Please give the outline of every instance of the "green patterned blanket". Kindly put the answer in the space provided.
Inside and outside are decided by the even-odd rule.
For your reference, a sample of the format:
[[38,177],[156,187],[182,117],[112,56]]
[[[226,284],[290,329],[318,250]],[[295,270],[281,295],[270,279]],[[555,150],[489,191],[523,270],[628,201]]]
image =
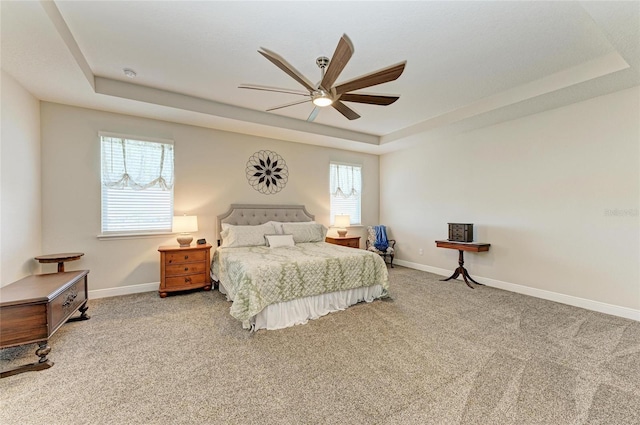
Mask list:
[[380,256],[368,251],[318,242],[320,243],[299,243],[292,247],[271,248],[264,246],[229,248],[217,248],[212,261],[212,271],[224,286],[233,302],[231,309],[231,316],[245,322],[269,305],[298,298],[349,289],[379,285],[383,287],[383,297],[388,295],[389,284],[386,265]]

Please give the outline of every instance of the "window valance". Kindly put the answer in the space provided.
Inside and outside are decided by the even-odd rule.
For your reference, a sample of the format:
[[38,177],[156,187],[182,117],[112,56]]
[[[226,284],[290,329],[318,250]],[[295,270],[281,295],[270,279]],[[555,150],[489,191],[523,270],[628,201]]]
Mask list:
[[359,197],[361,193],[361,166],[351,165],[345,164],[331,163],[330,166],[331,177],[330,182],[331,184],[330,193],[334,196],[346,199]]
[[141,190],[156,187],[162,190],[172,190],[174,182],[174,145],[170,142],[162,142],[135,140],[123,137],[101,134],[102,158],[102,181],[104,186],[112,189],[121,188],[130,188],[136,190]]

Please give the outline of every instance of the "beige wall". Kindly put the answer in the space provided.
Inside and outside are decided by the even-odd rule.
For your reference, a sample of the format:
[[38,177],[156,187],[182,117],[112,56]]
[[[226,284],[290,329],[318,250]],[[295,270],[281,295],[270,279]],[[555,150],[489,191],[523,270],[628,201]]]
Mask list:
[[[201,231],[195,236],[215,240],[215,216],[225,211],[230,203],[304,203],[321,223],[328,224],[328,163],[332,160],[364,164],[363,223],[385,223],[398,242],[397,259],[407,265],[448,274],[456,265],[456,251],[435,248],[434,240],[446,238],[447,222],[474,222],[476,240],[492,243],[489,253],[466,254],[466,264],[474,276],[490,284],[502,282],[543,291],[639,310],[640,306],[640,216],[640,171],[639,87],[441,140],[425,141],[423,146],[381,156],[379,164],[376,156],[242,135],[43,102],[39,107],[38,101],[2,71],[2,111],[0,225],[0,276],[2,285],[40,270],[32,256],[44,253],[82,251],[86,256],[66,267],[91,269],[90,287],[94,290],[157,282],[159,278],[157,246],[175,243],[173,237],[100,240],[100,191],[98,130],[173,139],[176,145],[175,211],[198,214]],[[250,155],[261,149],[275,150],[286,159],[291,174],[286,188],[277,195],[261,195],[247,184],[243,170]],[[55,272],[55,265],[43,265],[42,272]],[[11,182],[20,174],[20,190]]]
[[425,141],[423,146],[382,156],[380,161],[381,177],[381,218],[398,241],[398,258],[406,263],[451,272],[457,265],[457,251],[435,248],[435,239],[447,239],[447,222],[474,222],[475,240],[492,244],[488,253],[465,255],[466,264],[472,276],[519,285],[632,309],[640,310],[640,216],[640,129],[640,88],[636,87],[576,104],[437,141]]
[[[333,160],[363,164],[363,223],[372,224],[378,220],[379,192],[379,160],[377,156],[237,134],[196,127],[43,102],[41,110],[42,126],[43,226],[42,247],[45,252],[85,252],[85,257],[66,266],[70,269],[90,268],[90,289],[94,290],[155,282],[159,282],[159,262],[158,245],[176,245],[174,236],[117,240],[98,240],[96,236],[100,233],[100,157],[98,131],[104,131],[175,140],[175,176],[174,209],[177,214],[197,214],[200,231],[193,236],[215,243],[215,217],[227,210],[231,203],[304,204],[317,221],[329,226],[329,162]],[[289,179],[285,189],[274,195],[264,195],[254,190],[245,179],[245,166],[250,156],[258,150],[272,150],[284,157],[289,169]],[[352,233],[363,232],[362,229],[352,229]]]
[[0,287],[40,270],[39,264],[33,258],[41,253],[41,232],[40,111],[39,101],[34,97],[9,75],[1,70],[1,91],[0,181]]

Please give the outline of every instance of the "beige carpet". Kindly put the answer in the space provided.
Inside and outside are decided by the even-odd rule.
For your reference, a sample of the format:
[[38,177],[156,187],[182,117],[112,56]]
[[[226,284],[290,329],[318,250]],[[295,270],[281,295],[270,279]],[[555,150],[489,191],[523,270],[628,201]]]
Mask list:
[[[486,287],[471,290],[460,282],[439,282],[439,276],[399,267],[390,270],[392,299],[357,306],[293,328],[249,334],[228,314],[229,304],[219,292],[196,292],[160,299],[155,292],[90,301],[91,320],[64,325],[51,340],[53,367],[48,370],[21,374],[0,380],[0,424],[461,424],[640,424],[640,323]],[[34,361],[35,345],[0,351],[2,370],[16,364]]]

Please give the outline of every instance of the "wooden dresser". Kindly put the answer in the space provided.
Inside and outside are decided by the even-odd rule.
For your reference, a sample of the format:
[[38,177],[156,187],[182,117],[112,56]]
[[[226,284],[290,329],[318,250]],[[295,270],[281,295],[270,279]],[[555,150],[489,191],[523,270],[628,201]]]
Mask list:
[[[4,377],[27,371],[41,370],[51,367],[54,363],[46,358],[51,349],[48,345],[48,339],[67,321],[90,319],[86,313],[88,300],[87,279],[88,270],[28,276],[4,287],[0,288],[0,348],[10,347],[25,344],[36,343],[40,346],[35,353],[41,358],[37,363],[25,365],[3,372],[0,377]],[[69,319],[79,309],[81,313],[80,317]]]
[[161,277],[159,289],[159,294],[162,298],[166,297],[168,292],[182,291],[199,288],[206,290],[211,290],[210,269],[210,244],[205,244],[186,247],[172,246],[162,246],[157,249],[161,254]]
[[338,245],[350,247],[355,248],[360,248],[360,236],[346,236],[342,237],[338,236],[332,237],[326,236],[325,242]]

